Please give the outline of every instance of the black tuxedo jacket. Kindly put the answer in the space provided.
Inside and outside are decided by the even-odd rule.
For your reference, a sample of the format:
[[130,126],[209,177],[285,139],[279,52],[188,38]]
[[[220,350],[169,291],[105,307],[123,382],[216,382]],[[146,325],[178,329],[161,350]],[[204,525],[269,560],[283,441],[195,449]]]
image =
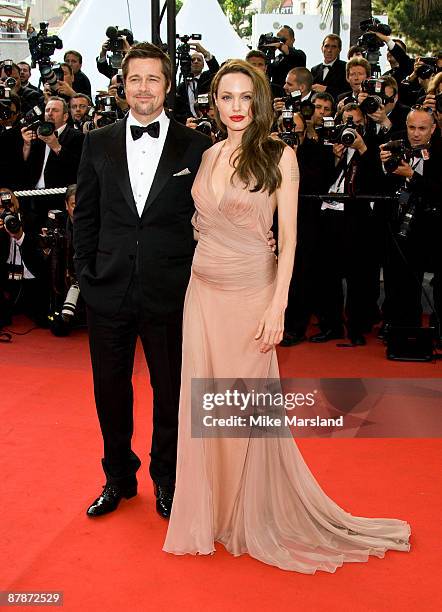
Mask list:
[[161,316],[182,310],[194,249],[193,231],[191,220],[194,210],[191,188],[204,151],[211,146],[211,140],[197,131],[185,127],[171,119],[161,158],[141,218],[138,213],[132,191],[127,163],[126,146],[126,119],[115,124],[89,133],[85,140],[78,176],[76,206],[74,216],[74,236],[75,266],[82,294],[87,305],[95,311],[105,316],[113,316],[118,312],[133,275],[137,273],[146,313]]
[[339,94],[346,92],[348,89],[348,83],[346,79],[346,62],[337,58],[334,64],[330,67],[325,79],[322,78],[324,65],[321,63],[311,68],[311,72],[313,76],[313,83],[324,85],[327,87],[326,91],[332,95],[337,101]]
[[272,83],[279,85],[283,88],[288,72],[295,67],[306,67],[306,54],[300,49],[289,48],[289,52],[287,56],[283,53],[280,53],[272,63],[268,67],[268,72]]
[[[76,183],[78,167],[79,165],[84,137],[83,133],[67,126],[60,135],[59,141],[62,148],[58,156],[55,152],[50,151],[46,165],[44,175],[46,188],[66,186],[70,184]],[[44,142],[38,139],[32,143],[30,154],[24,165],[28,187],[33,188],[40,177],[43,166],[46,146]]]

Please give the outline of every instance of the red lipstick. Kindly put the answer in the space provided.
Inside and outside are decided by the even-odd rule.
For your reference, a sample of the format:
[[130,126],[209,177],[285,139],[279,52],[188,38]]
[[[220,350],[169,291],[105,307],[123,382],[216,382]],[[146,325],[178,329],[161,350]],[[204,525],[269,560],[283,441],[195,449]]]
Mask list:
[[230,116],[230,119],[235,122],[239,122],[243,120],[245,117],[241,115],[238,115],[234,116]]

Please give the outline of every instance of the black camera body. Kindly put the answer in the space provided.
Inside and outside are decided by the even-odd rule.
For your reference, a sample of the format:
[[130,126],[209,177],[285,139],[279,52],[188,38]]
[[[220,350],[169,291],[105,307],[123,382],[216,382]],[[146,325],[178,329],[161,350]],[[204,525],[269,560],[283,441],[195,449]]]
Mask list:
[[433,75],[437,74],[440,70],[437,65],[438,59],[437,57],[424,57],[420,58],[424,65],[418,67],[416,71],[416,75],[420,78],[424,80],[431,78]]
[[133,34],[129,29],[119,29],[118,26],[109,26],[106,30],[106,37],[108,38],[107,45],[107,49],[111,54],[109,59],[111,67],[115,69],[120,69],[124,55],[124,42],[123,37],[125,37],[129,45],[133,45],[134,41]]
[[0,192],[0,197],[1,207],[3,208],[3,212],[0,213],[0,218],[3,222],[6,229],[13,234],[18,233],[22,226],[20,218],[12,209],[12,195],[8,192]]
[[45,249],[51,249],[55,250],[64,248],[66,235],[65,226],[65,214],[62,210],[54,209],[48,211],[47,225],[45,233],[39,235],[40,248]]
[[282,111],[282,121],[283,131],[278,134],[279,138],[286,144],[292,148],[299,145],[299,136],[294,131],[295,124],[294,123],[294,113],[291,109],[286,109]]
[[287,96],[282,99],[285,105],[285,109],[301,114],[304,120],[309,120],[313,117],[315,110],[315,106],[312,102],[308,100],[302,101],[302,95],[299,90],[295,90]]
[[56,35],[49,36],[48,33],[49,22],[42,22],[40,25],[40,30],[37,35],[28,39],[29,48],[31,56],[31,62],[32,68],[35,68],[37,64],[43,63],[47,63],[50,57],[54,54],[56,49],[62,49],[63,45],[62,40]]
[[197,125],[197,130],[204,134],[208,136],[216,132],[216,124],[213,119],[209,115],[210,107],[209,98],[209,94],[200,94],[197,99],[195,106],[196,110],[202,114],[202,116],[194,120]]
[[53,122],[45,121],[44,118],[44,113],[37,105],[25,114],[25,115],[20,121],[20,127],[27,127],[27,129],[32,131],[39,135],[44,136],[48,136],[52,135],[55,131],[55,126]]
[[364,49],[364,56],[370,64],[378,69],[378,66],[380,54],[380,49],[384,46],[384,42],[376,36],[375,32],[390,36],[392,32],[390,27],[386,24],[382,24],[377,18],[372,17],[369,19],[361,21],[359,27],[362,34],[357,41],[357,45]]
[[286,37],[278,37],[274,36],[272,32],[269,33],[261,34],[258,41],[258,50],[264,53],[268,61],[273,61],[275,58],[277,48],[275,47],[267,46],[278,43],[286,43]]
[[176,47],[176,62],[179,66],[181,78],[185,81],[192,78],[191,65],[191,57],[190,53],[191,49],[189,42],[191,40],[202,40],[202,35],[198,34],[184,35],[176,34],[176,39],[182,43]]
[[11,97],[10,99],[11,93],[11,88],[6,86],[6,84],[0,83],[0,120],[6,120],[10,119],[13,113],[11,108],[12,102]]
[[413,157],[428,159],[428,145],[422,145],[411,148],[404,139],[390,141],[383,146],[383,150],[391,152],[391,157],[384,162],[384,167],[387,173],[391,174],[400,166],[402,161],[406,162]]
[[365,114],[371,114],[376,112],[381,106],[393,101],[395,96],[391,98],[387,96],[385,90],[387,86],[384,79],[381,77],[379,78],[369,78],[364,80],[361,84],[362,92],[370,94],[360,105],[361,111]]
[[118,119],[118,107],[117,102],[115,96],[105,95],[97,95],[95,98],[95,108],[94,115],[100,115],[96,122],[96,126],[99,128],[116,123]]
[[323,117],[323,125],[316,129],[322,142],[326,145],[341,144],[347,147],[351,146],[355,141],[360,131],[358,127],[354,123],[352,117],[349,117],[345,123],[336,125],[335,121],[333,117]]

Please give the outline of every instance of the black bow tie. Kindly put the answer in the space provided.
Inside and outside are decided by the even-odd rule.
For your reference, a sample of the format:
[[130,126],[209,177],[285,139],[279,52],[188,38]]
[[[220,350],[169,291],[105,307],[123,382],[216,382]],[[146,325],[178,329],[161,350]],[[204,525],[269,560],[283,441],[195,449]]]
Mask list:
[[147,132],[150,136],[154,138],[158,138],[160,133],[160,125],[158,121],[156,121],[146,126],[142,126],[134,125],[130,126],[132,137],[134,141],[135,141],[142,137],[143,133]]

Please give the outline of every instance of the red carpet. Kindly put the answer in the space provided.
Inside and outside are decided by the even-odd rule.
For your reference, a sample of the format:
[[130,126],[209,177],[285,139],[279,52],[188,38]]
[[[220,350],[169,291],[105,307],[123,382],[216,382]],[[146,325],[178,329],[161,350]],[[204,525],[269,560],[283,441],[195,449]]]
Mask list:
[[[82,330],[65,339],[52,337],[48,331],[38,329],[26,336],[15,336],[12,344],[0,344],[1,382],[1,460],[2,487],[0,560],[1,564],[0,591],[64,591],[64,611],[186,610],[352,610],[440,610],[438,600],[442,534],[440,517],[442,446],[440,440],[414,439],[300,440],[299,445],[315,476],[329,495],[353,515],[405,518],[413,528],[411,553],[388,552],[383,560],[372,558],[365,564],[346,564],[334,574],[319,572],[313,576],[281,571],[245,556],[233,559],[220,545],[214,557],[174,557],[161,552],[167,524],[156,515],[147,470],[151,421],[150,406],[151,396],[145,364],[140,350],[137,354],[134,381],[136,426],[134,448],[144,462],[139,474],[139,496],[123,503],[115,514],[96,520],[87,519],[85,509],[104,483],[100,465],[101,445],[92,396],[91,376],[86,334]],[[351,349],[336,348],[333,342],[319,347],[307,343],[279,351],[282,375],[304,377],[441,377],[441,365],[387,362],[382,345],[372,337],[367,347]],[[12,329],[22,332],[28,323],[23,319]]]

